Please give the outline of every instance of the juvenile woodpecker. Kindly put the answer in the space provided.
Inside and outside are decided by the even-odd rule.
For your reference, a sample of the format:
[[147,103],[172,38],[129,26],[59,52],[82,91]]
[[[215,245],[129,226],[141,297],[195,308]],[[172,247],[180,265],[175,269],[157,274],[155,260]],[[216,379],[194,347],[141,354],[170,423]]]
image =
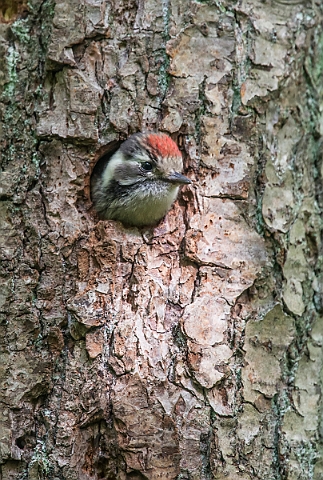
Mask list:
[[143,226],[155,224],[162,218],[171,207],[177,196],[180,185],[192,183],[189,179],[180,173],[183,167],[182,156],[175,142],[165,134],[159,133],[138,133],[130,136],[107,161],[99,175],[92,176],[92,199],[96,210],[102,219],[109,219],[118,220],[128,225],[137,226]]

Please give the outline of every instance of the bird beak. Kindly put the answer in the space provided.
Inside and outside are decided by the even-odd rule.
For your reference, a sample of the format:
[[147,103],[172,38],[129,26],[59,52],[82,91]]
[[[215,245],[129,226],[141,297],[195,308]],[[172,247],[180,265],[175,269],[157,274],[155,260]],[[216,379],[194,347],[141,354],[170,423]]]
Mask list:
[[190,179],[183,175],[177,172],[175,172],[169,175],[165,178],[168,182],[176,184],[190,184],[192,183]]

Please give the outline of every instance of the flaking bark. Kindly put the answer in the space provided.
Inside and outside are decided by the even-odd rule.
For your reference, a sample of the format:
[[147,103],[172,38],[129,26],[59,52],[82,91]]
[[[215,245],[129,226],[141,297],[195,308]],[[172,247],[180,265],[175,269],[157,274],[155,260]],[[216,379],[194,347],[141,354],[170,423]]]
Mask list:
[[[322,345],[323,341],[322,246],[322,93],[323,35],[321,2],[203,1],[59,1],[0,2],[0,93],[2,166],[0,186],[1,261],[0,456],[2,480],[185,479],[189,480],[322,479]],[[97,160],[131,133],[148,129],[165,131],[178,143],[184,156],[185,172],[195,183],[183,189],[178,201],[157,228],[143,230],[129,229],[114,221],[98,221],[90,202],[90,177]]]

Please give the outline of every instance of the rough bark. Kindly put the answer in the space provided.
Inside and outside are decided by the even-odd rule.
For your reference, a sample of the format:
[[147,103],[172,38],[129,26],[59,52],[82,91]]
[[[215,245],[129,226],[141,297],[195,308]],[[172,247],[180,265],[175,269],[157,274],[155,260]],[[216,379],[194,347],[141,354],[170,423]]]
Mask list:
[[[322,446],[322,358],[323,328],[322,259],[322,107],[323,37],[321,1],[273,1],[110,0],[33,1],[27,5],[22,1],[0,3],[0,92],[2,167],[0,186],[1,258],[0,460],[2,480],[186,479],[190,480],[323,479]],[[99,222],[91,207],[89,186],[91,172],[100,155],[135,131],[155,128],[171,134],[183,152],[186,174],[194,180],[158,227],[144,230],[128,229],[114,221]]]

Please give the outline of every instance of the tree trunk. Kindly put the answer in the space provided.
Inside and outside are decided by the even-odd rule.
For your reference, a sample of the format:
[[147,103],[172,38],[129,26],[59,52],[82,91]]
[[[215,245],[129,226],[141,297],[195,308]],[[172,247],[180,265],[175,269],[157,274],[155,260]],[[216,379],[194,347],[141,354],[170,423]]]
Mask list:
[[[0,446],[1,479],[104,480],[147,479],[178,480],[323,479],[322,444],[322,345],[323,341],[322,242],[323,26],[322,1],[211,1],[75,0],[67,1],[0,1],[0,92],[2,161],[0,218],[1,226],[1,375]],[[156,129],[170,134],[182,150],[186,174],[194,183],[183,189],[177,203],[156,228],[130,229],[115,221],[99,221],[90,204],[90,175],[100,156],[135,132]]]

